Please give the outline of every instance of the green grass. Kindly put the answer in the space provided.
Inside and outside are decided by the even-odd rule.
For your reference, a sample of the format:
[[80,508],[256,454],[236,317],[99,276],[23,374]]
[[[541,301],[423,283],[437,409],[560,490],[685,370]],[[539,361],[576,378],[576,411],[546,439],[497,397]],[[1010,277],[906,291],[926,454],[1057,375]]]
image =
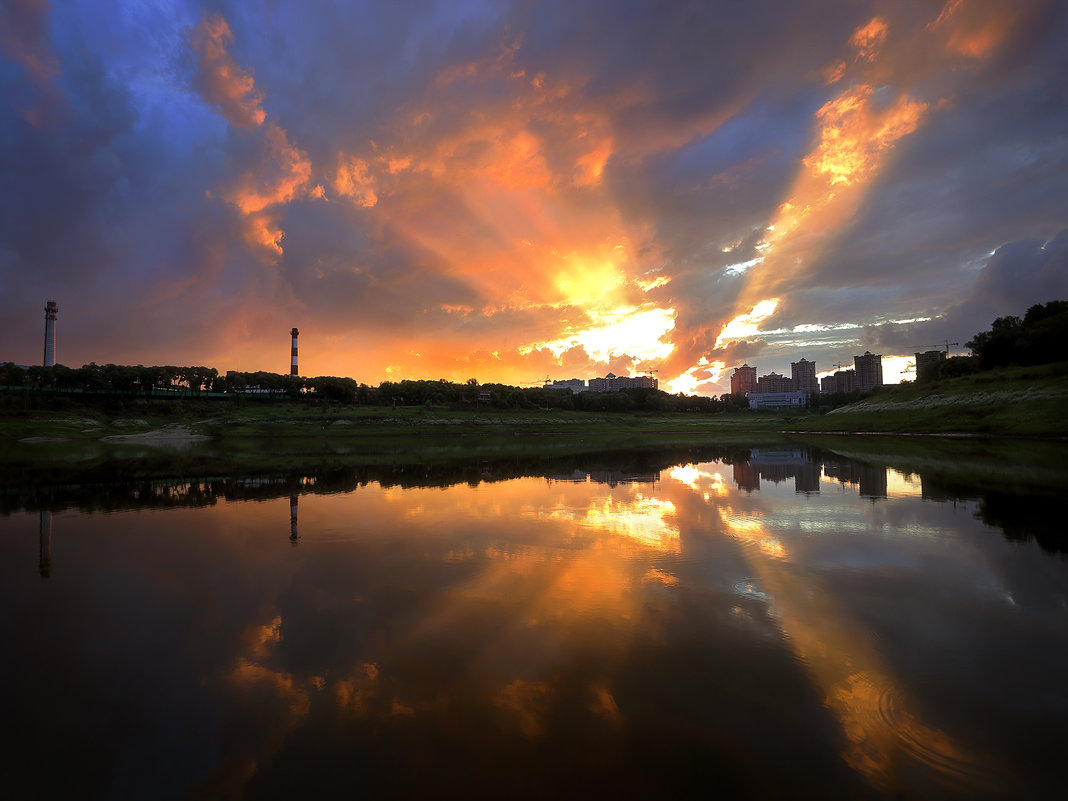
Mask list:
[[716,414],[631,412],[621,413],[595,413],[554,410],[514,410],[486,408],[467,410],[421,407],[377,407],[322,405],[285,401],[264,402],[143,400],[105,404],[79,403],[67,398],[38,400],[39,408],[32,408],[23,397],[0,396],[0,440],[15,441],[30,438],[77,440],[98,440],[108,436],[136,434],[178,427],[220,439],[297,437],[360,438],[371,436],[483,435],[666,432],[713,433],[735,431],[767,432],[781,429],[788,419],[781,414]]
[[95,441],[105,437],[179,428],[225,441],[252,439],[352,440],[351,448],[365,448],[368,438],[393,438],[399,447],[422,448],[427,437],[564,436],[667,434],[706,438],[736,433],[823,432],[962,434],[1055,437],[1068,437],[1068,363],[1038,367],[995,370],[926,385],[913,384],[890,387],[868,399],[826,414],[783,411],[746,411],[714,414],[638,412],[602,413],[555,410],[514,410],[490,408],[388,407],[345,406],[284,400],[146,400],[96,400],[84,397],[34,397],[33,393],[0,393],[0,443],[31,439]]
[[891,387],[867,399],[824,415],[814,415],[797,421],[797,430],[820,431],[949,434],[978,434],[994,436],[1033,436],[1068,437],[1068,363],[1032,367],[999,369],[929,384],[910,384]]

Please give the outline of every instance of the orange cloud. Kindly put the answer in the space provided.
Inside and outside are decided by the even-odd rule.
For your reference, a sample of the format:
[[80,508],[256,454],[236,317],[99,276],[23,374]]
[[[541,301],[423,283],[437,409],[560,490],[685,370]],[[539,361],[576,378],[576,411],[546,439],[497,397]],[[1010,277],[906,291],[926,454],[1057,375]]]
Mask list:
[[[788,302],[790,290],[809,270],[827,240],[850,221],[872,183],[886,165],[898,142],[920,126],[931,105],[926,101],[887,82],[887,68],[893,69],[895,53],[888,58],[883,50],[888,36],[887,22],[877,17],[855,30],[848,43],[869,71],[868,80],[859,80],[825,103],[814,115],[816,130],[812,150],[801,160],[801,170],[758,246],[759,258],[747,265],[744,287],[735,305],[734,316],[723,324],[716,346],[723,347],[736,328],[749,338],[760,333],[748,324],[757,309],[773,308],[781,298]],[[837,80],[842,72],[836,68],[830,77]]]
[[816,116],[821,125],[818,146],[802,162],[813,174],[826,176],[832,186],[853,184],[869,177],[872,171],[880,165],[879,156],[891,147],[901,137],[915,130],[928,104],[902,95],[886,108],[878,110],[873,103],[874,88],[869,85],[860,85],[830,101],[817,111]]
[[851,37],[849,42],[857,51],[857,57],[867,62],[872,62],[878,54],[886,39],[888,28],[887,24],[880,17],[875,17],[865,25],[857,28]]
[[[766,300],[782,299],[771,318],[788,310],[791,285],[804,278],[826,242],[851,220],[871,185],[886,168],[899,142],[922,124],[933,103],[913,89],[935,70],[946,70],[944,46],[921,27],[925,59],[909,59],[910,48],[923,46],[914,30],[893,35],[887,18],[874,17],[852,31],[831,67],[811,78],[840,87],[813,117],[813,142],[763,238],[757,259],[738,258],[745,283],[733,314],[717,320],[686,296],[686,281],[658,279],[671,257],[662,251],[660,234],[636,206],[614,196],[609,173],[698,140],[747,103],[743,97],[680,121],[650,112],[658,103],[650,87],[636,81],[604,94],[588,93],[590,75],[528,69],[514,40],[503,40],[491,54],[442,69],[427,82],[426,94],[396,109],[364,143],[348,141],[326,168],[325,190],[312,188],[312,164],[277,128],[265,164],[246,173],[227,196],[248,218],[248,242],[275,257],[282,253],[285,224],[277,207],[304,193],[343,201],[368,236],[375,252],[389,254],[390,269],[361,271],[360,255],[316,268],[317,280],[345,282],[355,274],[405,323],[406,343],[361,332],[360,356],[352,371],[362,381],[433,375],[528,383],[549,373],[587,376],[618,367],[660,367],[660,384],[690,391],[722,378],[734,341],[723,335],[739,329]],[[355,362],[344,339],[315,349],[316,359],[336,365]],[[740,169],[716,177],[724,192],[743,188],[748,175]],[[759,325],[745,336],[758,341]]]
[[1015,3],[948,0],[936,20],[929,25],[928,29],[942,34],[945,38],[945,46],[950,52],[974,59],[986,58],[1000,45],[1027,9],[1028,3],[1022,2]]
[[191,34],[191,45],[199,57],[198,64],[197,86],[205,100],[218,106],[224,117],[234,126],[245,129],[253,129],[263,124],[266,115],[262,107],[263,96],[255,89],[253,77],[236,63],[227,50],[233,38],[228,22],[219,14],[209,14],[201,19]]
[[374,178],[371,176],[368,163],[360,158],[341,155],[333,184],[335,190],[340,196],[352,198],[357,205],[366,208],[374,207],[378,201]]
[[845,74],[847,66],[845,60],[838,60],[826,68],[823,72],[823,76],[827,84],[831,85],[838,82]]
[[284,130],[272,123],[264,129],[264,138],[260,163],[255,170],[250,170],[243,174],[235,187],[229,195],[229,199],[246,215],[261,211],[269,206],[291,202],[308,184],[311,177],[311,162],[303,151],[290,143]]
[[249,216],[246,227],[246,242],[254,247],[264,247],[278,254],[282,254],[283,250],[281,244],[286,234],[268,215],[258,214]]

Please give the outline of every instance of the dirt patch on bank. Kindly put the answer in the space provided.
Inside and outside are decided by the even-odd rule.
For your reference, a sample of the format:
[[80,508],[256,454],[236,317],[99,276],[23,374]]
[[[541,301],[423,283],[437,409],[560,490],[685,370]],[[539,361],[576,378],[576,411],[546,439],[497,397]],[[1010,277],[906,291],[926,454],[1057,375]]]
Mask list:
[[101,438],[101,441],[121,443],[169,444],[210,440],[211,436],[193,433],[187,426],[175,426],[137,434],[112,435]]

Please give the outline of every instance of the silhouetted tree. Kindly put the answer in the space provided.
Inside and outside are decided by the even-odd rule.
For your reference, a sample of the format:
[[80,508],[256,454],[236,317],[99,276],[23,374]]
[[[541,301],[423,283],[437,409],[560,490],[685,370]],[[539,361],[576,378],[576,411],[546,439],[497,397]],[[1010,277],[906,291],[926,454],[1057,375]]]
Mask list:
[[1034,365],[1064,360],[1063,342],[1068,341],[1068,301],[1052,301],[1043,305],[1035,305],[1028,309],[1024,318],[1009,316],[997,318],[989,331],[980,332],[964,344],[971,349],[983,369],[1016,364],[1021,365]]

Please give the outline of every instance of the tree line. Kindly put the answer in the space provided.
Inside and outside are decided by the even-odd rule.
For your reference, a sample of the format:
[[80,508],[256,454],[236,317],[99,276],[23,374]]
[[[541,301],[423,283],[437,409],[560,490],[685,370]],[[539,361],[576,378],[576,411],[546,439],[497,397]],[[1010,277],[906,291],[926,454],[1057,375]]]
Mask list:
[[519,387],[498,383],[479,383],[473,378],[462,384],[443,379],[387,381],[375,387],[348,378],[332,376],[304,377],[258,371],[219,373],[216,369],[199,366],[136,366],[88,364],[76,369],[64,366],[22,368],[10,362],[0,365],[0,387],[83,394],[118,395],[151,398],[184,397],[228,397],[246,399],[299,399],[376,406],[411,406],[483,409],[553,409],[604,412],[648,411],[655,412],[685,411],[709,413],[747,407],[744,399],[727,394],[719,398],[669,393],[651,388],[629,388],[618,391],[572,393],[570,389],[555,387]]
[[990,329],[978,333],[964,345],[972,351],[972,356],[953,357],[923,366],[916,378],[923,382],[954,377],[1002,367],[1017,366],[1030,366],[1060,362],[1068,360],[1064,345],[1068,340],[1068,301],[1058,300],[1031,306],[1022,318],[1017,316],[1006,316],[995,319]]

